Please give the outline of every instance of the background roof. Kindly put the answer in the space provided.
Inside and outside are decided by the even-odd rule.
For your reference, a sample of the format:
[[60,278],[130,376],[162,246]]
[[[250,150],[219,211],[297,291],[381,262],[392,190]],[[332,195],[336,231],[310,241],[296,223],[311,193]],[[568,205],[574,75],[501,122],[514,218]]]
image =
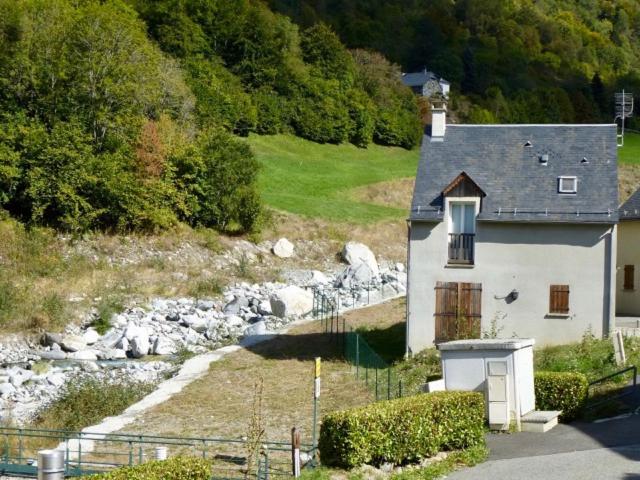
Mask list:
[[640,220],[640,189],[637,189],[632,195],[619,209],[619,214],[620,220]]
[[[448,125],[443,139],[431,139],[428,133],[424,136],[410,216],[411,220],[443,221],[443,200],[441,191],[464,170],[486,194],[477,220],[579,223],[613,223],[618,221],[617,153],[615,124],[605,125]],[[577,194],[558,194],[558,176],[576,176],[578,181]],[[540,155],[549,155],[545,166],[540,161]]]

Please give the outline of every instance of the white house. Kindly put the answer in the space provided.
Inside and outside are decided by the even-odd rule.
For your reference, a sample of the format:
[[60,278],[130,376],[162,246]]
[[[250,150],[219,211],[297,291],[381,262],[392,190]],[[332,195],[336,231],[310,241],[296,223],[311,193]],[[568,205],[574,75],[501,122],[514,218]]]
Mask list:
[[620,222],[618,226],[617,261],[616,313],[621,316],[640,317],[640,312],[640,194],[640,188],[620,207]]
[[618,221],[616,125],[446,125],[446,107],[433,108],[433,125],[424,137],[409,221],[407,352],[415,353],[436,343],[458,337],[477,337],[490,330],[504,337],[533,337],[538,344],[558,344],[579,340],[587,330],[599,337],[607,334],[615,322],[616,226]]

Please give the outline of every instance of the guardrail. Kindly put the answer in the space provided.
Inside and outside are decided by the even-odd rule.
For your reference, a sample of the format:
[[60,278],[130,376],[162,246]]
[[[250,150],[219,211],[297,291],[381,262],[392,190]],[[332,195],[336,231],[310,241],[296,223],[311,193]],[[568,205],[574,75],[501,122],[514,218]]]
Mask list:
[[[596,380],[589,383],[587,390],[587,395],[585,401],[585,409],[589,410],[602,405],[611,401],[619,399],[634,393],[637,387],[637,367],[634,365]],[[608,397],[593,403],[588,403],[593,396],[590,392],[594,386],[603,384],[614,378],[631,371],[633,372],[633,379],[631,387],[624,391],[614,396]],[[625,387],[629,387],[629,385],[625,385]]]
[[[45,448],[62,448],[65,455],[65,477],[74,477],[107,471],[117,467],[138,465],[155,458],[155,447],[166,447],[169,456],[183,455],[198,456],[214,460],[212,478],[216,480],[253,479],[259,480],[291,478],[291,442],[263,442],[260,455],[254,472],[246,472],[247,452],[245,440],[207,437],[180,437],[126,434],[114,434],[6,427],[0,427],[0,474],[11,474],[30,477],[37,477],[37,452]],[[312,444],[301,444],[301,450],[310,460],[313,452]]]

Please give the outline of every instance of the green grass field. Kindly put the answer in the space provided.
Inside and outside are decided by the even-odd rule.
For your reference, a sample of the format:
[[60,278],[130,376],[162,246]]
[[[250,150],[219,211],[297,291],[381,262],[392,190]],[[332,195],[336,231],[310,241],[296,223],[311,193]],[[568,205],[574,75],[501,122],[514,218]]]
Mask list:
[[308,217],[317,217],[332,221],[340,221],[358,223],[368,223],[391,219],[401,219],[407,217],[409,205],[404,209],[366,203],[353,198],[351,189],[390,180],[415,176],[419,154],[417,149],[409,150],[371,145],[365,150],[349,144],[339,145],[321,145],[288,135],[266,136],[252,135],[248,140],[262,166],[260,174],[260,188],[266,204],[274,208]]
[[619,164],[633,164],[640,165],[640,133],[625,131],[624,146],[618,150]]

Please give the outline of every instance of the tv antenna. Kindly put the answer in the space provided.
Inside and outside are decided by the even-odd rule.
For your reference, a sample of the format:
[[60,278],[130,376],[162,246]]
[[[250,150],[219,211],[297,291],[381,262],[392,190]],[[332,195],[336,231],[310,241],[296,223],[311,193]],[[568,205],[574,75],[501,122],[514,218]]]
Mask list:
[[623,90],[622,92],[615,93],[615,110],[616,116],[614,121],[616,122],[620,119],[620,129],[617,134],[617,146],[621,148],[624,144],[625,119],[632,116],[634,106],[633,93],[628,93]]

